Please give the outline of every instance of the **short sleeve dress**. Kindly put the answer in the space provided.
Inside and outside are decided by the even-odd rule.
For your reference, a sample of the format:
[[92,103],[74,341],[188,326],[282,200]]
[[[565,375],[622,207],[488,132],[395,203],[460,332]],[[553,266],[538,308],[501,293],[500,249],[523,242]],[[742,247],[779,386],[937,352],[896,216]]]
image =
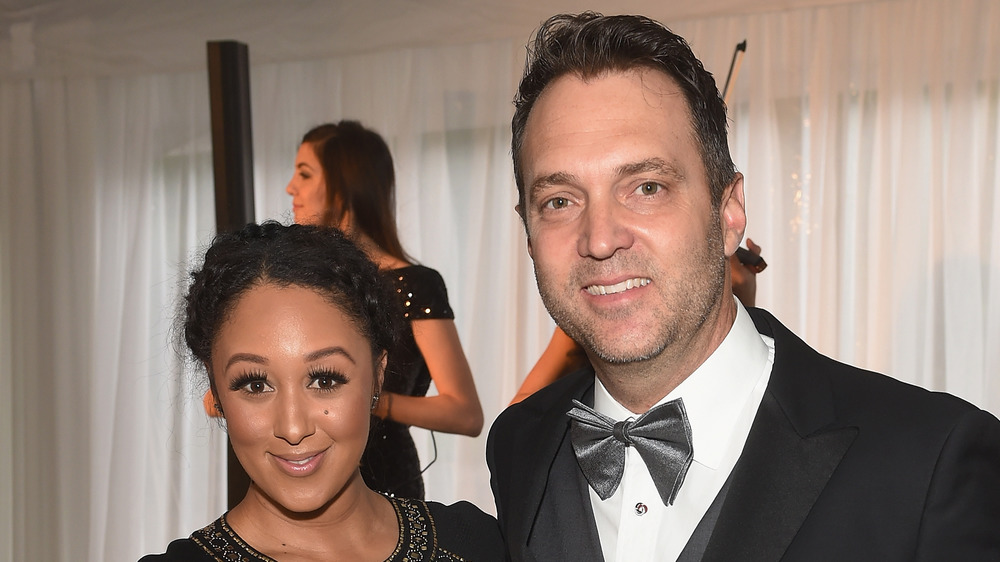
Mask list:
[[[408,396],[425,396],[431,382],[430,372],[414,339],[410,321],[429,319],[454,319],[454,314],[449,304],[445,282],[437,271],[421,265],[413,265],[397,269],[385,270],[382,274],[398,299],[406,323],[398,349],[389,357],[383,390]],[[399,497],[424,499],[424,489],[420,463],[415,445],[409,432],[409,426],[394,421],[373,418],[369,442],[361,462],[361,472],[366,483],[371,489]]]
[[[468,502],[459,502],[451,505],[390,497],[399,525],[399,537],[395,550],[385,562],[415,562],[500,561],[505,559],[504,545],[496,520]],[[140,562],[197,562],[206,561],[275,562],[273,559],[254,549],[229,526],[225,514],[211,524],[193,533],[189,538],[172,541],[164,554],[141,557]]]

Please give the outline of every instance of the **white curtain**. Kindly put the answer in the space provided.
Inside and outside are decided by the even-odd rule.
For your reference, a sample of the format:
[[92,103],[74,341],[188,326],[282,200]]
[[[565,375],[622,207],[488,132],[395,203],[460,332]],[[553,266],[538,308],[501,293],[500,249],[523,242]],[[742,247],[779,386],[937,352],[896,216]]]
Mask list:
[[[192,263],[213,233],[207,79],[201,72],[121,76],[3,75],[0,96],[0,560],[131,560],[211,521],[224,509],[224,434],[201,413],[199,372],[177,359],[172,338],[177,299]],[[758,302],[827,355],[958,396],[1000,413],[1000,209],[1000,84],[1000,7],[991,0],[882,2],[677,22],[670,27],[687,37],[708,68],[724,81],[734,43],[747,38],[748,48],[731,105],[733,153],[746,178],[750,237],[762,245],[770,266],[759,278]],[[407,251],[443,274],[463,344],[472,365],[488,424],[507,403],[553,329],[537,295],[518,220],[509,154],[510,102],[523,61],[524,32],[511,40],[252,66],[252,90],[257,219],[291,220],[285,191],[300,134],[316,123],[356,118],[384,134],[395,156],[398,181],[398,222]],[[493,508],[483,456],[485,435],[477,439],[436,435],[437,460],[425,474],[429,498],[448,502],[467,498],[489,511]],[[430,434],[415,431],[425,464],[434,455]]]

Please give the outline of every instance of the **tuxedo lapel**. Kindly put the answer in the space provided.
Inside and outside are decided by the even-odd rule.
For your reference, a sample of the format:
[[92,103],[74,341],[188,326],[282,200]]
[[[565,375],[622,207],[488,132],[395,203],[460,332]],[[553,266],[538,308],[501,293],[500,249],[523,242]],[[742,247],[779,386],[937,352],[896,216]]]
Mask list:
[[540,422],[537,426],[546,429],[530,441],[535,445],[524,452],[524,458],[536,459],[526,465],[538,468],[536,472],[525,475],[526,486],[517,506],[510,511],[525,515],[524,519],[516,522],[516,539],[522,547],[523,560],[602,560],[600,544],[585,481],[577,465],[568,434],[570,419],[566,415],[573,399],[592,402],[593,372],[588,370],[570,376],[560,392],[551,400],[546,400]]
[[768,314],[752,309],[751,314],[760,333],[775,338],[775,359],[769,383],[741,456],[730,478],[730,488],[704,557],[704,561],[759,560],[779,560],[795,536],[812,507],[857,435],[857,428],[837,425],[831,389],[822,377],[800,370],[801,365],[821,365],[824,359]]
[[773,396],[766,394],[745,446],[743,455],[734,469],[730,488],[704,557],[704,561],[761,560],[779,560],[791,542],[816,500],[857,434],[856,428],[845,428],[805,438],[800,437],[788,423]]

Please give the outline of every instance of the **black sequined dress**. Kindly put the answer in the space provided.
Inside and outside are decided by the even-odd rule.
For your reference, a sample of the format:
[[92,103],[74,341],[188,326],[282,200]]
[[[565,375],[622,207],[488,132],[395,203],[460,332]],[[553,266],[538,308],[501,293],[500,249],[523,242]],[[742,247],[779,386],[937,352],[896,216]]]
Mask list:
[[[468,502],[459,502],[451,505],[407,499],[389,498],[394,508],[399,526],[399,538],[395,549],[386,562],[504,561],[504,545],[496,520]],[[188,538],[172,541],[164,554],[144,556],[139,562],[261,561],[274,562],[272,558],[261,553],[248,544],[231,528],[224,514],[213,523],[194,533]]]
[[[425,396],[431,382],[430,372],[414,339],[409,322],[426,319],[455,319],[449,304],[445,282],[437,271],[419,264],[382,272],[397,296],[407,323],[398,349],[389,358],[383,390],[408,396]],[[389,420],[373,418],[369,442],[361,462],[361,473],[366,483],[371,489],[400,497],[423,499],[424,491],[420,462],[408,426]]]

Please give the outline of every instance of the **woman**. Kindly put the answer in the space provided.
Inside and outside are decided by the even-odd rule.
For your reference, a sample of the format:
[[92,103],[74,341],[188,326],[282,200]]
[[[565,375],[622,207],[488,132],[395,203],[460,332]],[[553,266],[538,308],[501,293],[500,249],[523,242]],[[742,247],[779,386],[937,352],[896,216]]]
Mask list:
[[[374,413],[384,421],[373,428],[372,437],[362,462],[362,475],[373,489],[403,497],[424,498],[420,462],[407,426],[477,437],[483,427],[483,414],[469,366],[461,346],[443,279],[435,270],[414,263],[404,251],[398,237],[394,216],[394,172],[391,154],[382,137],[353,120],[317,126],[304,135],[296,157],[295,172],[285,191],[291,196],[296,223],[338,226],[377,264],[384,277],[391,282],[407,321],[398,351],[389,357],[383,392]],[[425,396],[432,379],[438,394]]]
[[372,262],[337,230],[271,222],[218,236],[207,253],[202,270],[195,272],[186,300],[184,336],[191,353],[204,367],[237,456],[250,477],[251,485],[243,500],[211,525],[169,545],[167,553],[142,560],[502,560],[503,546],[495,520],[465,501],[452,505],[386,497],[366,487],[358,466],[367,441],[371,411],[378,403],[387,361],[399,325],[393,300]]

